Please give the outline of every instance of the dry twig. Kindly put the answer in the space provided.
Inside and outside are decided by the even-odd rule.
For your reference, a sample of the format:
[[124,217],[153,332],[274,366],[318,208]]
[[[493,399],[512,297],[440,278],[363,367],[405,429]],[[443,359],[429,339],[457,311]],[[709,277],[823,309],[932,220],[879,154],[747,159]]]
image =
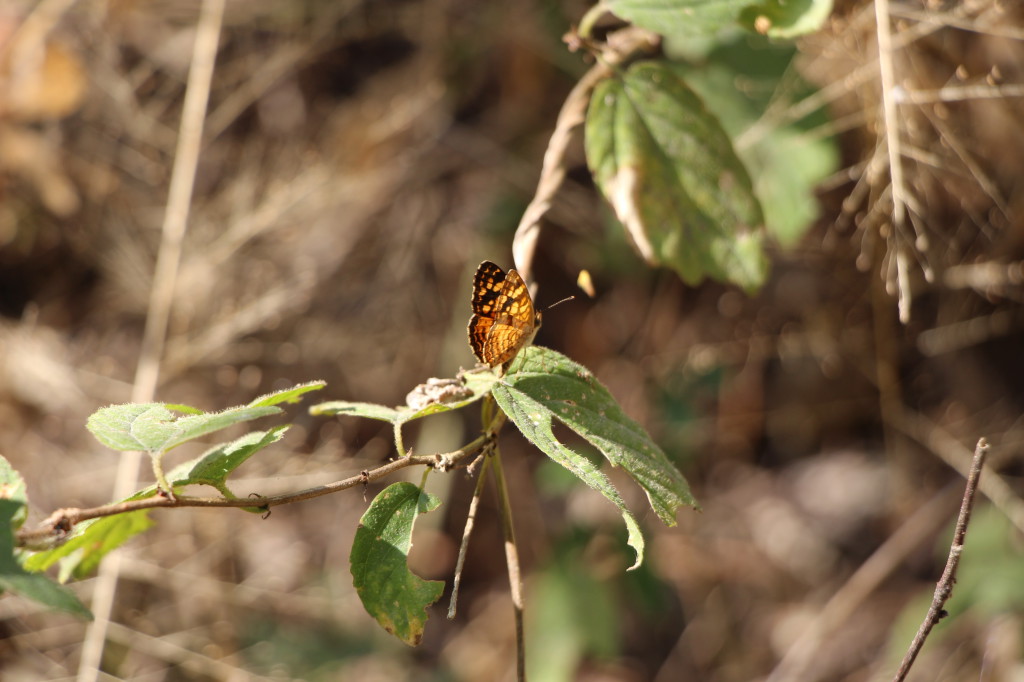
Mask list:
[[943,607],[951,595],[969,521],[985,457],[989,447],[985,438],[980,438],[976,447],[952,543],[943,574],[936,587],[931,605],[902,662],[893,680],[899,682],[905,679],[931,630],[946,613]]

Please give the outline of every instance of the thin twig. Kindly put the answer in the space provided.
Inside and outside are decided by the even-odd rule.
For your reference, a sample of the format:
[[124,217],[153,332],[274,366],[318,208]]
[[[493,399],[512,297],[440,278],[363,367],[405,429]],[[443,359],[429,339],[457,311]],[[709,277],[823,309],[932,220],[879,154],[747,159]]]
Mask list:
[[510,502],[499,451],[496,446],[492,454],[495,484],[500,506],[506,558],[508,568],[511,596],[514,612],[517,653],[517,682],[526,681],[525,662],[525,642],[523,621],[524,607],[522,582]]
[[925,538],[932,537],[947,521],[947,513],[957,492],[953,487],[938,493],[923,505],[875,550],[872,554],[846,581],[818,611],[767,678],[767,682],[780,682],[805,679],[807,670],[822,647],[824,642],[846,622],[875,590],[920,546]]
[[[132,393],[132,402],[147,402],[153,399],[159,375],[159,369],[179,267],[201,144],[203,123],[205,117],[226,0],[204,0],[198,22],[180,125],[178,141],[165,211],[164,221],[141,348]],[[97,681],[119,573],[119,554],[114,553],[100,568],[92,603],[95,618],[86,631],[77,673],[77,682]],[[135,452],[121,454],[114,493],[115,497],[124,497],[136,486],[142,454]]]
[[189,507],[254,508],[263,509],[302,501],[337,492],[374,481],[411,466],[426,466],[446,471],[476,454],[488,440],[488,436],[481,436],[462,448],[451,453],[407,456],[398,458],[379,467],[339,481],[299,491],[271,496],[236,498],[212,497],[208,498],[177,495],[173,499],[158,495],[142,499],[112,503],[91,508],[68,508],[57,510],[37,528],[29,530],[20,530],[16,536],[19,547],[63,537],[77,524],[86,520],[146,509]]
[[483,487],[491,459],[486,457],[478,477],[468,512],[453,578],[453,586],[447,618],[452,621],[456,616],[458,595],[460,588],[462,574],[470,537],[475,524],[475,520],[478,509]]
[[959,515],[945,568],[934,593],[932,603],[892,682],[902,682],[906,677],[931,630],[946,614],[943,607],[951,595],[975,498],[984,461],[989,447],[985,438],[980,438],[977,444],[967,482]]

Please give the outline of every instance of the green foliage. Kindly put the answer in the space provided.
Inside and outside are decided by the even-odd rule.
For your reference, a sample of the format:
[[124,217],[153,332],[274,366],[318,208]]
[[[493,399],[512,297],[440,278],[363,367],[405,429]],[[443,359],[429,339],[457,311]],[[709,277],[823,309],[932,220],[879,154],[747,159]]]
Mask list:
[[[741,29],[776,39],[789,38],[818,29],[831,12],[831,0],[607,0],[581,21],[581,33],[588,35],[602,8],[663,37],[666,55],[707,56],[694,65],[664,60],[639,61],[619,68],[595,88],[586,119],[586,154],[593,177],[642,257],[650,264],[672,267],[687,284],[695,285],[707,278],[738,285],[749,293],[757,291],[767,278],[766,231],[788,247],[805,233],[818,211],[812,189],[837,166],[837,154],[830,140],[807,136],[801,124],[778,119],[779,101],[764,100],[751,107],[757,87],[773,96],[792,84],[785,71],[762,72],[764,63],[777,64],[780,48],[762,39],[748,42],[740,39]],[[758,50],[744,49],[758,41]]]
[[52,609],[91,619],[92,615],[74,594],[43,576],[28,572],[19,562],[15,553],[14,532],[24,521],[27,511],[27,495],[24,480],[10,465],[6,459],[0,456],[0,592],[16,593]]
[[106,555],[134,536],[150,528],[153,524],[144,510],[103,517],[78,524],[72,537],[58,547],[33,554],[26,559],[25,566],[32,571],[44,571],[57,562],[61,563],[59,578],[63,583],[71,578],[80,579],[87,577],[95,570]]
[[[325,382],[312,382],[258,398],[246,405],[230,408],[219,412],[207,413],[188,406],[160,403],[116,405],[101,409],[88,418],[87,427],[100,442],[116,450],[129,451],[137,450],[152,453],[163,453],[185,442],[238,423],[280,413],[281,409],[275,405],[285,402],[296,402],[303,393],[323,388]],[[187,416],[176,416],[175,411]]]
[[[490,392],[495,402],[527,439],[567,471],[597,491],[618,507],[626,524],[627,542],[636,555],[634,570],[643,562],[644,542],[640,527],[615,487],[590,456],[567,447],[554,435],[554,423],[559,421],[577,433],[614,466],[624,468],[645,491],[652,508],[663,522],[673,526],[679,506],[697,506],[682,475],[639,424],[628,418],[611,395],[587,369],[552,350],[530,346],[519,353],[506,376],[499,378],[491,372],[467,374],[467,383],[478,392],[456,403],[428,406],[427,412],[362,403],[334,401],[312,407],[316,414],[355,415],[396,424],[476,402]],[[376,498],[363,519],[351,552],[352,569],[357,589],[367,610],[389,631],[411,645],[419,641],[425,621],[424,609],[439,597],[443,585],[426,582],[408,572],[407,559],[414,516],[437,506],[440,502],[407,482],[390,486]]]
[[605,7],[619,17],[675,42],[712,37],[723,29],[737,24],[774,38],[790,38],[817,30],[832,11],[832,0],[765,0],[761,3],[754,0],[605,0]]
[[[87,427],[100,442],[116,450],[148,452],[152,460],[154,475],[160,488],[169,494],[174,489],[163,473],[162,458],[166,452],[186,442],[242,422],[280,413],[279,403],[297,403],[305,393],[323,388],[326,384],[322,381],[315,381],[261,396],[248,404],[227,409],[221,412],[207,413],[193,407],[177,404],[158,403],[113,405],[95,412],[87,421]],[[186,416],[176,416],[175,411]]]
[[407,561],[414,522],[419,514],[433,510],[440,505],[440,500],[407,481],[393,484],[378,494],[362,517],[354,539],[350,560],[354,585],[365,608],[385,630],[408,644],[415,646],[420,642],[427,618],[426,608],[440,598],[444,588],[443,581],[425,581],[408,570]]
[[744,8],[752,4],[752,0],[606,0],[605,6],[617,16],[645,29],[671,38],[703,37],[717,32],[722,28],[735,22]]
[[517,358],[513,373],[494,386],[493,393],[496,402],[528,440],[586,484],[603,495],[620,509],[628,532],[628,542],[637,554],[634,569],[642,563],[644,543],[638,524],[613,485],[589,458],[564,446],[554,434],[553,423],[557,420],[569,427],[601,452],[610,463],[624,468],[643,488],[653,509],[666,524],[674,526],[676,509],[683,505],[696,506],[685,479],[640,426],[626,416],[610,394],[587,369],[552,350],[538,347],[528,347]]
[[625,469],[645,491],[652,508],[666,525],[674,526],[676,510],[681,506],[697,506],[682,475],[640,425],[626,415],[610,393],[589,370],[555,351],[541,347],[530,347],[523,352],[516,372],[493,390],[499,405],[513,405],[522,400],[534,410],[537,404],[597,448],[611,464]]
[[581,555],[582,548],[579,539],[565,538],[556,547],[554,560],[540,570],[532,583],[526,611],[529,619],[527,649],[530,653],[528,664],[528,678],[534,682],[558,682],[575,679],[580,661],[587,656],[612,657],[617,653],[620,639],[620,615],[608,582],[598,579]]
[[650,263],[671,266],[688,284],[697,284],[707,277],[736,284],[748,291],[758,290],[768,275],[768,262],[763,250],[764,227],[762,213],[749,176],[720,123],[666,61],[642,61],[596,86],[586,118],[586,157],[597,182],[643,257]]
[[817,185],[838,168],[839,155],[834,140],[815,133],[815,129],[826,126],[827,118],[821,109],[797,121],[788,121],[781,116],[786,104],[810,96],[815,91],[794,73],[792,63],[797,51],[790,45],[773,44],[761,37],[749,36],[723,43],[711,52],[700,65],[676,64],[676,71],[698,93],[710,112],[718,118],[729,135],[740,142],[737,153],[752,175],[754,190],[761,203],[768,232],[784,246],[792,246],[803,236],[820,211],[814,192]]
[[739,22],[751,30],[767,35],[774,39],[789,39],[818,30],[831,13],[834,0],[766,0],[764,2],[745,8],[739,16]]
[[[169,449],[188,441],[241,422],[280,412],[278,404],[298,401],[304,393],[324,387],[324,382],[311,382],[260,397],[249,404],[214,413],[204,413],[192,407],[159,403],[118,405],[101,409],[89,418],[88,427],[101,442],[117,449],[144,449],[157,459]],[[60,561],[60,581],[89,576],[109,552],[153,525],[145,509],[91,520],[78,524],[69,539],[59,546],[28,555],[24,566],[31,571],[44,571]],[[213,446],[198,457],[175,468],[165,480],[169,489],[178,490],[190,485],[206,485],[214,487],[230,500],[235,498],[226,484],[228,476],[255,453],[282,438],[289,426],[281,425],[265,431],[254,431],[232,441]],[[153,497],[159,493],[158,485],[151,485],[121,501],[130,501]],[[259,507],[248,507],[246,511],[263,513]],[[179,418],[175,413],[188,415]]]

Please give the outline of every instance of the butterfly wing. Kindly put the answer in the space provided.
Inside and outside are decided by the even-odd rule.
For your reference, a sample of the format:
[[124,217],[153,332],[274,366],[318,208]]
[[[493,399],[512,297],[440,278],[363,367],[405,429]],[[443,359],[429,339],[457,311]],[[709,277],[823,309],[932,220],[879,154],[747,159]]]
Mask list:
[[526,284],[515,270],[504,271],[491,261],[483,261],[475,274],[472,306],[474,313],[468,327],[470,344],[476,357],[483,363],[493,367],[506,363],[534,336],[539,317],[536,313]]

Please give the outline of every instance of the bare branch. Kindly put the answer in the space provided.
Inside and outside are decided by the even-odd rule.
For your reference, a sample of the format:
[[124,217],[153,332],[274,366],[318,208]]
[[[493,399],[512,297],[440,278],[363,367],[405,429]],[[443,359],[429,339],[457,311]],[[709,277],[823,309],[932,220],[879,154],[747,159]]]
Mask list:
[[371,482],[411,466],[425,466],[444,471],[451,469],[478,453],[489,439],[485,436],[481,436],[462,448],[451,453],[407,456],[389,462],[379,467],[339,481],[295,492],[271,496],[262,496],[239,498],[177,496],[173,499],[159,495],[142,499],[113,503],[91,508],[67,508],[57,510],[37,528],[29,530],[23,529],[17,533],[16,540],[19,547],[65,537],[76,524],[86,520],[146,509],[162,508],[199,507],[253,508],[268,509],[275,506],[297,502],[337,492]]
[[943,574],[937,585],[931,605],[894,678],[893,682],[902,682],[906,677],[931,630],[946,613],[943,607],[951,595],[969,521],[985,457],[989,447],[984,437],[980,438],[976,447],[952,543]]

